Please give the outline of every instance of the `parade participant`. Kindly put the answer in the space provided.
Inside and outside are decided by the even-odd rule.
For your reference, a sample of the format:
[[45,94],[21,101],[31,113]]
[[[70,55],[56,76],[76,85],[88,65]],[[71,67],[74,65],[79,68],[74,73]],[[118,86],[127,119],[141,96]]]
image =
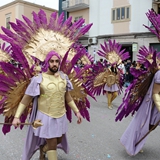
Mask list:
[[[119,87],[117,83],[111,84],[107,83],[107,85],[106,83],[104,89],[106,92],[106,96],[108,100],[108,107],[109,109],[113,109],[113,107],[112,103],[114,99],[118,96]],[[108,72],[110,72],[110,74],[116,77],[118,74],[118,67],[117,69],[116,64],[114,64],[114,65],[109,68],[108,67]]]
[[[32,106],[37,108],[37,112],[34,119],[41,119],[43,126],[36,129],[30,128],[27,136],[25,148],[24,155],[23,159],[25,159],[26,150],[36,145],[32,139],[32,143],[30,145],[30,139],[33,134],[37,137],[45,139],[48,148],[47,155],[49,160],[57,160],[57,155],[56,151],[58,143],[61,143],[63,137],[64,137],[67,130],[67,124],[65,112],[66,112],[65,105],[65,100],[75,113],[78,119],[78,123],[81,123],[82,118],[77,107],[76,106],[68,91],[68,90],[73,89],[71,84],[67,76],[58,70],[61,61],[59,55],[53,51],[50,51],[46,58],[46,66],[48,66],[48,71],[38,76],[33,78],[30,84],[27,89],[23,98],[19,105],[12,124],[16,127],[18,126],[20,122],[19,118],[25,109],[29,104],[31,102],[32,98],[38,96],[37,102],[34,102],[34,104],[38,103],[37,106]],[[39,145],[44,145],[43,143]],[[64,145],[67,147],[67,144]],[[64,149],[67,150],[67,148]]]
[[[16,31],[13,34],[13,32],[3,27],[1,28],[5,34],[1,34],[0,37],[5,41],[11,45],[11,57],[20,64],[21,68],[13,66],[13,64],[9,64],[4,61],[0,61],[0,66],[4,72],[3,77],[3,81],[0,81],[0,94],[2,98],[0,102],[1,108],[0,113],[3,113],[5,117],[4,122],[5,122],[2,129],[4,134],[10,132],[11,122],[17,129],[18,125],[22,129],[27,116],[29,119],[29,123],[34,125],[29,126],[22,160],[29,160],[35,152],[36,150],[40,149],[40,160],[45,159],[45,152],[47,152],[48,158],[50,160],[57,160],[57,154],[56,149],[59,148],[63,149],[68,154],[68,145],[66,137],[67,127],[66,117],[71,123],[72,119],[72,109],[78,120],[78,124],[82,122],[82,117],[87,119],[89,122],[90,118],[88,108],[90,108],[90,104],[88,100],[88,95],[94,97],[88,89],[83,79],[83,73],[90,64],[91,57],[84,47],[81,44],[77,43],[77,38],[78,39],[89,30],[92,24],[89,24],[81,28],[81,24],[84,24],[84,19],[81,19],[71,25],[71,16],[64,22],[64,12],[58,17],[57,12],[53,12],[49,18],[50,20],[48,24],[46,14],[42,9],[37,14],[33,11],[33,22],[26,17],[22,16],[26,24],[20,20],[15,21],[17,24],[10,22],[12,29]],[[74,67],[79,58],[83,63],[87,65],[83,67],[83,70],[75,70]],[[41,123],[44,125],[35,129],[36,123]]]
[[[154,65],[155,61],[148,66],[146,67],[150,70],[146,71],[133,69],[132,68],[131,73],[136,76],[133,82],[132,84],[131,82],[131,87],[129,87],[126,93],[127,96],[124,99],[122,104],[120,105],[118,113],[116,120],[121,120],[123,116],[127,116],[130,112],[134,113],[137,109],[138,110],[136,114],[124,133],[123,134],[120,140],[120,141],[125,148],[128,154],[133,156],[134,155],[135,155],[141,151],[145,143],[147,136],[146,136],[153,128],[157,123],[158,122],[160,122],[160,95],[159,97],[160,89],[160,72],[158,69],[160,62],[159,56],[158,56],[154,59],[157,59],[156,64],[157,64],[156,68]],[[153,57],[157,55],[149,50],[148,49],[148,54],[149,54],[153,53]],[[144,54],[145,53],[141,49],[140,52],[142,51],[145,56],[147,53]],[[143,62],[145,62],[145,58],[144,57]],[[146,59],[146,63],[148,61],[149,59]],[[152,59],[149,61],[152,62]],[[122,108],[120,109],[123,105],[123,109]],[[126,108],[125,110],[124,108],[125,106]]]
[[[160,95],[159,97],[160,89],[160,55],[159,51],[158,53],[152,48],[148,49],[144,46],[140,48],[138,57],[138,62],[146,68],[148,69],[146,70],[142,70],[134,68],[131,68],[131,72],[134,77],[134,79],[130,86],[127,89],[125,95],[124,95],[122,104],[118,107],[116,121],[121,120],[125,117],[126,117],[130,114],[134,115],[135,114],[136,114],[133,118],[131,122],[123,134],[120,140],[120,141],[125,148],[128,154],[132,156],[137,154],[137,153],[141,152],[146,141],[148,134],[158,126],[160,122]],[[152,20],[156,27],[159,18],[156,14],[151,11],[150,10],[147,14],[149,19]],[[155,29],[154,32],[155,34]]]
[[117,97],[118,93],[121,93],[123,85],[124,78],[123,74],[119,68],[117,66],[123,61],[129,58],[129,56],[128,52],[125,52],[125,50],[121,50],[121,46],[120,44],[115,42],[115,40],[109,40],[108,43],[108,45],[105,41],[103,46],[101,43],[101,50],[98,51],[97,54],[102,57],[106,60],[108,64],[107,67],[100,63],[99,63],[96,65],[93,64],[93,67],[92,67],[94,71],[92,74],[96,75],[94,76],[93,77],[93,81],[90,80],[87,85],[89,85],[91,89],[91,92],[95,94],[96,95],[100,95],[101,93],[106,94],[108,101],[108,108],[111,109],[112,109],[112,101]]

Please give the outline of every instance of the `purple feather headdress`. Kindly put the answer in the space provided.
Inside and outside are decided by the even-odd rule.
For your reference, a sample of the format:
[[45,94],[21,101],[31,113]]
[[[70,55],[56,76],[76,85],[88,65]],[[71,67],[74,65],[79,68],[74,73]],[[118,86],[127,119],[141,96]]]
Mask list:
[[[0,101],[0,113],[4,112],[5,118],[5,122],[8,123],[12,122],[16,109],[24,94],[26,88],[29,83],[31,78],[34,74],[34,67],[37,62],[43,65],[47,61],[56,53],[62,58],[61,69],[65,73],[70,77],[72,82],[77,89],[76,91],[80,96],[79,101],[77,97],[73,97],[76,103],[83,117],[89,120],[89,114],[87,108],[91,108],[89,102],[86,95],[93,97],[92,93],[88,90],[83,80],[84,76],[83,75],[84,70],[79,70],[79,71],[74,68],[75,64],[80,57],[85,63],[85,67],[88,67],[92,58],[86,51],[82,46],[77,43],[77,40],[89,30],[92,25],[93,24],[89,24],[83,27],[84,19],[81,19],[71,25],[72,17],[70,17],[64,22],[64,12],[58,17],[58,12],[53,12],[50,17],[48,22],[47,20],[46,13],[42,10],[40,10],[37,15],[35,12],[32,13],[33,17],[33,22],[27,18],[28,17],[23,16],[24,22],[17,19],[16,23],[10,22],[10,24],[14,32],[6,28],[2,27],[4,34],[0,34],[0,38],[10,44],[11,47],[5,48],[3,44],[2,48],[6,51],[11,51],[11,58],[18,63],[14,66],[4,61],[0,62],[1,67],[6,75],[0,74],[1,79],[0,82],[0,95],[2,95],[2,99]],[[29,107],[28,105],[25,112],[21,117],[21,121],[24,122],[27,116]],[[3,131],[5,134],[10,131],[10,125],[3,125]],[[71,112],[68,108],[67,117],[71,122]]]
[[101,49],[103,50],[100,50],[97,52],[98,54],[99,55],[105,58],[106,58],[106,59],[109,63],[113,65],[113,64],[117,64],[118,65],[123,61],[129,58],[129,53],[124,51],[126,50],[124,48],[122,51],[121,47],[122,49],[122,45],[121,45],[114,40],[112,41],[113,40],[109,40],[107,44],[105,41],[103,46],[101,43]]
[[[92,73],[92,76],[87,76],[89,77],[87,82],[86,83],[90,92],[92,92],[93,95],[100,95],[101,93],[104,94],[104,88],[107,83],[107,80],[112,73],[107,70],[105,66],[100,63],[96,64],[92,64],[92,66],[89,73]],[[115,40],[113,40],[113,43],[110,39],[108,43],[108,45],[105,41],[103,46],[101,43],[101,50],[98,50],[98,55],[103,57],[104,58],[112,65],[116,64],[118,65],[123,61],[129,58],[129,53],[124,50],[121,50],[121,46],[120,44],[115,42]],[[117,68],[118,69],[118,73],[115,77],[116,81],[116,83],[118,83],[120,89],[120,93],[121,93],[123,85],[123,76],[120,70]]]
[[[32,56],[38,58],[42,63],[45,59],[47,53],[51,51],[54,51],[58,53],[62,58],[69,49],[70,47],[71,49],[75,42],[91,28],[92,24],[87,25],[82,28],[83,22],[84,24],[84,19],[79,19],[77,22],[71,23],[72,17],[69,17],[65,22],[64,19],[64,13],[62,13],[58,18],[58,14],[57,12],[53,12],[50,17],[48,23],[47,20],[46,13],[42,10],[40,10],[37,15],[35,12],[32,13],[33,17],[33,22],[28,19],[27,17],[23,16],[25,23],[19,20],[16,20],[16,23],[10,22],[10,24],[12,28],[15,32],[13,32],[3,27],[2,28],[2,29],[5,34],[6,35],[0,34],[0,38],[1,38],[5,41],[12,44],[13,43],[19,46],[22,50],[26,57],[31,58],[28,56]],[[71,60],[76,53],[70,52],[67,60]]]
[[153,10],[149,10],[146,14],[146,15],[148,19],[151,23],[153,25],[149,26],[144,25],[148,30],[157,36],[158,40],[160,40],[160,14],[158,14],[154,11]]

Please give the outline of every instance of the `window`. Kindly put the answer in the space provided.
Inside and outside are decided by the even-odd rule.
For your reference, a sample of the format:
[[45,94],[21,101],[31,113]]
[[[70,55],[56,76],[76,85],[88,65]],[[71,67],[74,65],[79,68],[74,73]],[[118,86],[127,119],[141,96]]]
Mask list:
[[112,22],[126,21],[130,20],[130,6],[125,6],[127,7],[113,8],[112,11]]
[[9,29],[10,29],[10,23],[9,25],[11,14],[6,14],[6,28]]
[[81,16],[77,16],[79,17],[75,17],[74,22],[78,21],[80,18],[84,18]]
[[117,13],[116,20],[120,20],[120,8],[117,8],[116,11]]
[[129,10],[130,10],[128,6],[127,9],[127,13],[126,17],[128,20],[130,16],[129,15]]
[[114,22],[115,18],[115,12],[117,11],[113,10],[112,13],[112,19]]
[[121,10],[121,19],[124,19],[125,17],[125,7],[122,7]]

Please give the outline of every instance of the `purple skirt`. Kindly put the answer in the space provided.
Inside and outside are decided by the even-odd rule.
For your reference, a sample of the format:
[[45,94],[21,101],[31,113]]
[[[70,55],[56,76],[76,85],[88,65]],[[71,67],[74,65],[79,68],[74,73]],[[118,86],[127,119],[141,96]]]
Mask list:
[[105,91],[116,92],[114,91],[119,91],[118,85],[116,84],[114,84],[110,87],[106,84],[104,88]]
[[34,135],[39,137],[42,138],[48,139],[53,138],[60,137],[67,132],[68,127],[67,122],[66,114],[59,118],[53,118],[39,111],[37,111],[36,120],[40,119],[43,125],[43,126],[40,127],[36,129],[34,129]]

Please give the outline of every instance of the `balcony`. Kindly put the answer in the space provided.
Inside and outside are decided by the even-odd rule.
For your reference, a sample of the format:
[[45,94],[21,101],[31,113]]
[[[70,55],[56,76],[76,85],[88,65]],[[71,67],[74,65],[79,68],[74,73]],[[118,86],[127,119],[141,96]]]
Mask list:
[[62,9],[68,12],[71,12],[80,10],[84,9],[89,8],[89,0],[65,0],[67,1],[63,1],[62,4]]
[[160,0],[152,0],[152,2],[156,4],[160,4]]

